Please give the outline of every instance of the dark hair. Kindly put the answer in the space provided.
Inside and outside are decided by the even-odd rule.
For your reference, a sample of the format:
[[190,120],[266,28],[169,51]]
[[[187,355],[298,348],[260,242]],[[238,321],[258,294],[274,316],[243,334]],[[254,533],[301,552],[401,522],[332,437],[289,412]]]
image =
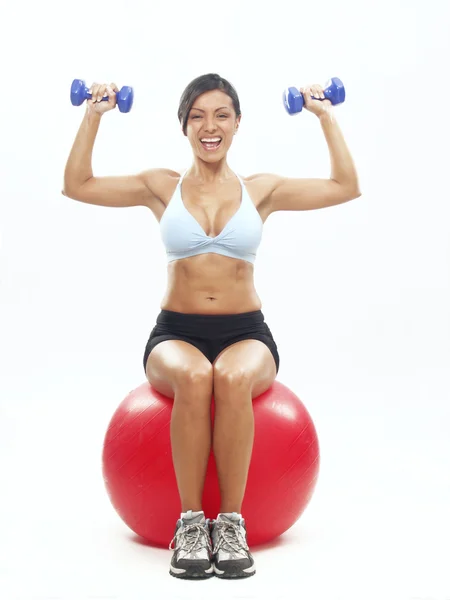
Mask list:
[[190,82],[184,91],[181,97],[178,112],[178,118],[182,126],[184,135],[187,135],[187,120],[191,109],[197,97],[205,92],[217,89],[222,91],[230,97],[237,117],[241,116],[240,103],[236,90],[227,80],[214,73],[210,73],[199,77]]

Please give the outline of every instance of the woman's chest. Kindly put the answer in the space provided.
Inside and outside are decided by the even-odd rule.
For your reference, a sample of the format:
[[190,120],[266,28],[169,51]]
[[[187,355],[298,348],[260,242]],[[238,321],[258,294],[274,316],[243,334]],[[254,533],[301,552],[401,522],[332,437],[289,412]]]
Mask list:
[[230,220],[239,210],[242,204],[244,191],[239,183],[224,184],[220,186],[201,186],[189,184],[187,182],[183,184],[181,192],[182,202],[187,211],[195,218],[207,235],[212,237],[220,234]]

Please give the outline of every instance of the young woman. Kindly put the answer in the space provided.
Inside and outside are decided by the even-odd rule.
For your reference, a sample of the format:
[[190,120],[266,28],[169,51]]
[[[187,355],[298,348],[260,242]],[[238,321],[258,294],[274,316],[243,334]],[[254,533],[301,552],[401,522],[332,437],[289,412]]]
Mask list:
[[[241,514],[254,436],[253,399],[271,386],[278,372],[279,358],[276,344],[261,312],[262,305],[254,286],[253,267],[264,223],[272,212],[284,210],[293,211],[317,209],[340,204],[360,196],[357,174],[352,159],[334,115],[330,101],[324,99],[323,88],[318,84],[301,89],[308,109],[318,117],[330,151],[331,175],[329,179],[292,179],[268,173],[239,178],[227,165],[227,154],[242,121],[239,100],[233,85],[216,74],[207,74],[192,81],[182,94],[178,114],[183,134],[188,137],[193,153],[192,166],[182,173],[169,169],[152,169],[133,176],[94,177],[91,164],[92,151],[102,115],[115,107],[117,86],[95,84],[65,169],[63,194],[78,201],[112,207],[147,206],[159,221],[168,261],[168,286],[161,304],[161,309],[145,349],[144,366],[148,380],[155,389],[174,400],[170,430],[173,461],[183,513],[176,524],[170,574],[182,578],[203,578],[215,575],[225,578],[249,577],[255,573],[255,564],[247,543],[245,521]],[[202,508],[202,494],[211,443],[215,455],[221,494],[221,510],[214,522],[205,518]],[[215,422],[211,429],[210,406],[213,391],[215,400]]]

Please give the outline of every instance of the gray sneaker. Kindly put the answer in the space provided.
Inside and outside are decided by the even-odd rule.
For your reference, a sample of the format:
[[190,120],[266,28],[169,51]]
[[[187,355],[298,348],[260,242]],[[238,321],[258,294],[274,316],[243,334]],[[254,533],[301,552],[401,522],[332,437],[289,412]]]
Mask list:
[[[191,510],[186,513],[182,513],[180,518],[177,522],[175,531],[175,535],[170,544],[169,549],[174,550],[169,571],[172,576],[185,579],[202,579],[214,576],[214,568],[212,564],[212,548],[210,534],[210,520],[205,518],[203,511],[193,512]],[[174,547],[171,545],[175,543]]]
[[212,534],[214,567],[214,571],[217,577],[227,579],[231,579],[247,577],[254,575],[256,571],[254,561],[249,549],[246,538],[246,532],[245,521],[240,514],[234,513],[220,513],[216,521],[212,521]]

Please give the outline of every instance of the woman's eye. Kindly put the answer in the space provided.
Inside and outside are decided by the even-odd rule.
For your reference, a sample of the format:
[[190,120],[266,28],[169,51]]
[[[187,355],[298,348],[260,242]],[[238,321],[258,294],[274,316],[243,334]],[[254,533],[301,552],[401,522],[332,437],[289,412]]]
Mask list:
[[[192,115],[191,118],[193,119],[197,119],[202,117],[199,115]],[[218,116],[221,117],[228,118],[228,115],[224,114],[222,114]]]

